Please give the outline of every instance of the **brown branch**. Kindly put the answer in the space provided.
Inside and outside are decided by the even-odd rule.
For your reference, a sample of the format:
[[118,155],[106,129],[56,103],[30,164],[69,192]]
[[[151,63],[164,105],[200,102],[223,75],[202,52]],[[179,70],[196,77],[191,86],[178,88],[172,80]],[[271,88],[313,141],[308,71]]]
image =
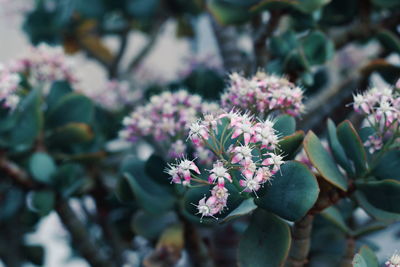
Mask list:
[[350,237],[347,240],[346,248],[345,253],[342,258],[340,266],[343,267],[352,267],[353,265],[353,263],[352,262],[355,254],[356,246],[354,238]]
[[266,25],[261,24],[259,31],[254,39],[253,46],[255,60],[255,64],[256,68],[260,67],[264,67],[267,62],[269,58],[269,55],[266,43],[267,39],[271,37],[278,26],[282,15],[281,11],[277,10],[271,12],[271,17]]
[[60,218],[62,222],[70,234],[74,244],[83,257],[88,261],[91,266],[104,267],[117,266],[108,259],[95,243],[95,241],[90,237],[84,224],[80,221],[75,213],[68,204],[65,200],[60,199],[56,205],[56,211]]
[[304,266],[307,262],[311,243],[311,237],[312,225],[314,216],[309,214],[303,218],[299,221],[294,224],[293,228],[292,239],[292,243],[291,248],[289,253],[289,257],[286,264],[286,267],[300,267]]
[[115,56],[113,61],[109,67],[108,72],[109,77],[110,79],[115,78],[118,76],[119,66],[121,60],[124,54],[128,43],[129,37],[129,28],[128,28],[120,34],[120,45],[118,51]]

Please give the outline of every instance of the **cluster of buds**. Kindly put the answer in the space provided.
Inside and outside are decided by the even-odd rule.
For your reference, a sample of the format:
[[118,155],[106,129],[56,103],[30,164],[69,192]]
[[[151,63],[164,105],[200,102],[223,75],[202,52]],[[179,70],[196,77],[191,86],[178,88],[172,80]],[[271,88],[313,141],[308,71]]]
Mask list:
[[[192,122],[196,121],[202,114],[216,112],[218,108],[217,104],[204,102],[200,96],[190,94],[184,90],[180,90],[176,92],[164,92],[158,95],[152,96],[147,104],[136,108],[132,113],[123,120],[124,129],[120,131],[120,137],[126,140],[133,142],[142,138],[158,144],[171,158],[184,155],[188,147],[180,140],[185,140]],[[200,150],[197,154],[207,155]]]
[[366,121],[369,126],[374,128],[374,134],[368,137],[368,140],[363,144],[368,148],[370,153],[374,153],[376,151],[381,150],[385,142],[389,145],[395,141],[400,137],[400,130],[399,126],[400,116],[400,88],[391,88],[387,87],[385,88],[372,88],[361,94],[354,95],[354,110],[366,117]]
[[173,183],[190,186],[192,182],[211,186],[211,195],[200,200],[197,206],[200,216],[212,216],[223,211],[226,207],[229,194],[227,183],[232,183],[241,192],[254,193],[257,198],[257,192],[266,182],[270,182],[274,174],[280,170],[280,166],[284,163],[281,155],[275,153],[279,140],[278,136],[273,127],[274,123],[270,120],[257,121],[251,115],[234,112],[217,115],[206,115],[203,119],[193,123],[190,127],[189,138],[195,146],[199,146],[210,151],[216,159],[211,170],[200,171],[195,162],[184,158],[169,166],[166,171],[171,177]]
[[11,110],[14,110],[18,104],[20,100],[20,98],[17,94],[17,90],[19,86],[20,80],[20,76],[16,73],[11,71],[3,65],[0,64],[0,106]]
[[128,82],[115,80],[109,80],[104,87],[93,89],[90,87],[84,88],[86,89],[81,89],[82,93],[89,97],[95,102],[106,109],[111,111],[115,111],[119,110],[125,106],[131,104],[139,98],[138,91],[134,92],[130,87]]
[[222,106],[227,109],[238,108],[246,112],[250,112],[255,115],[261,118],[265,118],[270,114],[280,112],[289,114],[293,116],[299,116],[304,112],[303,95],[303,90],[287,80],[285,78],[267,74],[264,72],[257,72],[254,76],[248,79],[236,73],[230,74],[230,85],[226,91],[221,97]]
[[40,44],[39,46],[30,48],[28,54],[13,62],[12,63],[11,67],[13,71],[25,74],[28,78],[29,82],[34,85],[41,85],[58,80],[65,80],[71,83],[77,82],[77,80],[72,70],[70,61],[67,58],[62,47],[54,47],[44,44]]

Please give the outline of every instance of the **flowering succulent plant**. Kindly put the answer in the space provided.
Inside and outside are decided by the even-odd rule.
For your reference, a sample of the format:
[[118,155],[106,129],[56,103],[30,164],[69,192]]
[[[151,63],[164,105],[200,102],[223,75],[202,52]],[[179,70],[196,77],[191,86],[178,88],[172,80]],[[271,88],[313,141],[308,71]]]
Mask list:
[[[153,142],[157,142],[164,151],[171,157],[182,156],[188,147],[182,141],[188,133],[191,123],[197,120],[201,114],[215,112],[218,108],[217,104],[204,102],[199,95],[193,95],[184,90],[180,90],[176,92],[164,92],[159,95],[155,95],[151,97],[148,104],[136,108],[129,116],[125,117],[123,121],[124,129],[120,131],[120,137],[133,142],[141,138],[147,139]],[[198,152],[200,157],[204,155],[204,161],[208,155],[201,151]]]
[[363,93],[354,95],[354,110],[365,117],[367,126],[371,127],[372,133],[368,137],[364,144],[368,149],[371,154],[382,149],[385,143],[386,148],[387,148],[398,143],[400,136],[400,88],[397,86],[393,88],[388,87],[380,88],[374,87]]
[[15,108],[19,102],[20,98],[17,93],[17,90],[19,86],[20,80],[20,76],[16,73],[11,71],[5,66],[1,64],[0,65],[0,100],[1,106],[2,106],[11,110],[15,109]]
[[215,161],[210,169],[200,171],[195,162],[187,159],[178,160],[176,164],[170,164],[167,172],[171,177],[171,182],[189,186],[193,183],[211,186],[211,193],[209,197],[202,198],[197,205],[198,211],[202,216],[212,216],[223,211],[226,207],[229,193],[225,183],[233,183],[240,192],[254,193],[257,197],[257,192],[266,182],[270,182],[274,174],[279,171],[280,167],[284,162],[282,156],[276,153],[279,140],[278,134],[273,127],[274,123],[268,119],[260,121],[249,115],[233,112],[214,115],[206,115],[204,119],[193,123],[190,127],[189,138],[195,146],[204,147],[214,154]]
[[222,106],[228,109],[235,108],[240,108],[240,109],[258,116],[264,118],[272,113],[286,113],[295,116],[299,116],[304,112],[303,95],[303,90],[283,77],[272,75],[259,71],[249,79],[237,73],[232,73],[230,76],[230,82],[226,91],[221,97],[221,102]]

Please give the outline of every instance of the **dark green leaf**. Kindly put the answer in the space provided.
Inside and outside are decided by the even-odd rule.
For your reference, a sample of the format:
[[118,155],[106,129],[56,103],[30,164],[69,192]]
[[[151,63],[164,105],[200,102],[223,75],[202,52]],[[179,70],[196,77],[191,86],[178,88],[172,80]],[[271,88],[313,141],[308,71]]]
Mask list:
[[297,131],[293,134],[288,136],[283,137],[279,143],[279,150],[284,156],[284,160],[289,160],[293,159],[296,155],[297,152],[300,148],[304,138],[304,132],[302,131]]
[[158,237],[162,233],[165,228],[176,220],[175,215],[171,212],[163,214],[151,214],[141,210],[134,215],[131,226],[135,234],[145,237],[147,239],[154,239]]
[[287,136],[291,135],[295,132],[296,128],[296,122],[295,120],[292,116],[288,115],[284,114],[286,115],[281,115],[276,118],[275,121],[273,128],[277,131],[279,136],[284,137],[282,136]]
[[35,152],[31,157],[29,163],[29,169],[32,176],[35,180],[40,182],[49,184],[52,180],[52,176],[56,170],[56,166],[54,161],[47,153],[41,152]]
[[315,177],[309,169],[302,163],[294,161],[289,161],[282,166],[280,171],[275,175],[271,185],[266,185],[262,193],[262,196],[255,200],[256,204],[260,207],[269,211],[273,212],[283,218],[291,221],[295,221],[303,217],[313,206],[318,198],[319,190],[318,184]]
[[400,53],[400,40],[396,35],[391,32],[387,30],[381,30],[377,35],[378,40],[379,40],[384,47],[390,52]]
[[378,220],[388,222],[400,221],[400,214],[395,213],[386,211],[375,207],[368,201],[366,196],[361,192],[357,190],[354,194],[354,195],[359,205],[370,215]]
[[63,147],[75,144],[87,142],[91,141],[93,139],[94,135],[92,128],[88,124],[76,122],[72,122],[64,125],[55,129],[49,137],[49,142],[54,145],[58,146]]
[[148,176],[158,183],[165,185],[169,185],[170,183],[170,179],[169,175],[165,172],[165,167],[166,169],[167,165],[163,158],[155,154],[154,154],[149,157],[145,164],[145,171]]
[[91,123],[94,113],[94,105],[90,99],[82,95],[74,93],[70,93],[70,94],[63,96],[55,106],[48,116],[47,123],[52,127],[59,127],[71,122]]
[[42,191],[36,191],[32,192],[31,199],[31,205],[34,211],[38,212],[41,216],[45,216],[47,215],[53,210],[55,202],[55,196],[54,192],[48,190],[44,190]]
[[384,180],[380,181],[371,181],[363,183],[359,183],[356,188],[362,192],[363,192],[368,202],[376,208],[389,212],[396,213],[400,213],[400,182],[395,180]]
[[322,64],[332,58],[334,51],[334,46],[332,41],[325,36],[321,31],[315,31],[310,33],[302,40],[302,44],[303,50],[308,61],[312,65],[317,65]]
[[337,227],[345,233],[351,233],[351,229],[347,226],[343,217],[341,213],[340,214],[340,210],[333,206],[327,208],[321,212],[321,215],[326,219],[331,222]]
[[354,257],[352,263],[353,265],[351,266],[356,267],[368,267],[368,266],[365,260],[362,256],[363,255],[361,255],[357,253]]
[[379,265],[378,259],[377,258],[375,254],[369,247],[364,245],[364,246],[361,247],[358,253],[358,254],[362,256],[367,265],[367,267],[378,267]]
[[240,240],[238,256],[239,266],[264,267],[272,267],[281,266],[287,257],[291,242],[291,238],[289,226],[283,221],[271,213],[258,209],[253,214],[250,224]]
[[14,146],[17,150],[21,149],[25,149],[32,145],[36,138],[40,132],[42,127],[43,121],[42,113],[40,109],[40,97],[39,93],[34,89],[29,95],[24,98],[21,103],[18,107],[16,111],[18,116],[17,121],[11,133],[10,140],[10,145]]
[[346,179],[341,173],[332,158],[323,146],[321,142],[315,134],[311,130],[306,136],[303,143],[304,149],[308,157],[312,163],[314,167],[318,170],[321,175],[326,181],[343,190],[346,191],[348,186]]
[[400,181],[400,151],[398,150],[393,150],[386,152],[379,160],[373,170],[373,172],[374,176],[381,180],[386,179],[392,179]]
[[353,175],[354,173],[343,148],[338,139],[336,131],[336,127],[332,120],[328,119],[327,123],[328,135],[328,140],[330,148],[334,157],[337,162],[348,174]]
[[53,108],[58,102],[62,97],[72,92],[73,90],[70,85],[67,81],[57,81],[52,84],[48,95],[46,98],[47,108],[48,110],[52,110]]
[[330,2],[332,0],[299,0],[297,5],[296,6],[298,9],[306,13],[311,13],[319,9]]
[[400,2],[397,0],[372,0],[372,4],[373,3],[378,6],[385,8],[390,8],[400,6]]
[[257,207],[254,203],[254,200],[251,198],[244,200],[238,207],[230,212],[222,221],[222,222],[226,222],[242,216],[244,216],[254,211]]
[[337,129],[337,133],[338,139],[342,146],[347,156],[353,163],[357,174],[361,174],[366,171],[367,160],[366,153],[362,143],[361,139],[354,128],[350,121],[344,121],[338,125]]

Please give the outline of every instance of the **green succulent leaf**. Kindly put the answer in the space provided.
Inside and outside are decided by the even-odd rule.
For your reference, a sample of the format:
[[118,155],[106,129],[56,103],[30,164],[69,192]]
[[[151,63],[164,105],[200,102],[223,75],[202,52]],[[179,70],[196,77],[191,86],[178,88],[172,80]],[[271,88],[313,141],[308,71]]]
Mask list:
[[346,179],[341,173],[338,168],[336,164],[330,155],[323,146],[321,142],[315,134],[311,130],[306,136],[303,143],[304,149],[308,157],[312,163],[314,167],[318,170],[322,177],[329,183],[345,191],[346,191],[348,187]]
[[353,265],[351,266],[356,267],[368,267],[367,263],[361,254],[357,253],[354,257],[352,263]]
[[167,164],[163,159],[163,158],[155,154],[154,154],[149,157],[145,164],[145,170],[146,174],[156,182],[160,184],[166,185],[170,185],[170,178],[168,174],[164,171],[167,166]]
[[29,161],[29,169],[32,176],[35,180],[43,183],[50,184],[52,181],[52,177],[54,173],[56,170],[56,165],[54,161],[47,153],[41,152],[35,152],[31,157]]
[[400,213],[400,182],[395,180],[382,180],[380,181],[370,181],[357,184],[357,189],[364,193],[365,196],[369,203],[375,207],[382,210],[393,213]]
[[334,53],[334,45],[332,41],[325,36],[325,34],[319,31],[315,31],[310,33],[302,40],[302,44],[303,50],[308,61],[312,65],[317,65],[322,64],[332,58]]
[[373,169],[373,173],[375,177],[382,180],[385,179],[392,179],[400,181],[400,151],[398,150],[392,150],[387,152],[379,159],[377,163]]
[[244,200],[238,207],[230,212],[222,221],[222,222],[226,222],[242,216],[244,216],[251,213],[252,212],[257,208],[257,205],[255,205],[254,200],[251,198]]
[[288,255],[291,242],[290,228],[287,223],[271,213],[260,209],[257,209],[253,214],[249,225],[242,237],[239,244],[238,258],[239,266],[265,267],[269,267],[281,266],[284,262]]
[[43,120],[43,115],[40,108],[40,97],[39,93],[35,90],[33,90],[23,99],[21,103],[17,108],[16,112],[17,116],[16,122],[11,132],[10,136],[9,145],[15,147],[17,151],[19,149],[23,150],[29,148],[33,143],[39,134],[42,128]]
[[362,256],[367,265],[367,267],[378,267],[379,265],[378,259],[377,258],[375,254],[368,246],[364,245],[360,248],[358,254]]
[[288,136],[283,137],[279,143],[279,148],[280,153],[282,153],[284,157],[284,160],[291,160],[295,157],[297,152],[300,148],[304,138],[304,132],[302,131],[297,131],[293,134]]
[[395,7],[400,6],[400,5],[399,1],[395,0],[372,0],[372,3],[378,6],[385,8],[391,8]]
[[292,116],[288,115],[284,114],[286,115],[281,115],[276,118],[273,127],[278,133],[279,136],[288,136],[293,134],[294,132],[295,134],[296,126],[296,122],[294,118]]
[[367,167],[367,159],[365,150],[361,139],[357,133],[353,126],[350,122],[346,120],[338,125],[337,130],[337,135],[340,143],[341,143],[344,150],[347,156],[353,163],[355,167],[356,174],[361,174],[365,172]]
[[323,217],[332,223],[341,230],[345,233],[349,234],[350,233],[352,232],[350,228],[347,225],[341,213],[340,214],[340,210],[333,206],[331,206],[322,211],[321,214]]
[[94,114],[94,106],[91,100],[85,96],[75,93],[71,93],[62,97],[54,107],[49,113],[47,119],[47,124],[51,127],[59,127],[64,125],[68,123],[74,122],[90,124],[92,121]]
[[345,152],[343,147],[340,143],[338,139],[336,131],[336,127],[332,120],[328,119],[327,123],[328,135],[328,140],[330,148],[332,152],[333,156],[337,162],[348,174],[353,175],[354,173]]
[[47,190],[43,190],[41,191],[36,191],[32,192],[31,199],[31,205],[34,211],[38,213],[42,216],[46,216],[47,215],[53,210],[55,202],[55,194],[53,191]]
[[171,194],[167,187],[164,187],[154,182],[145,174],[144,167],[144,162],[138,160],[133,157],[129,156],[123,162],[121,168],[122,179],[125,179],[129,187],[132,191],[135,198],[141,207],[146,211],[152,214],[159,214],[165,212],[169,210],[173,207],[175,200]]
[[69,83],[66,81],[57,81],[52,84],[48,95],[46,98],[47,108],[48,110],[52,110],[62,97],[68,94],[73,92],[73,90]]
[[165,229],[171,224],[176,221],[176,216],[171,212],[166,213],[162,214],[151,214],[142,210],[138,210],[140,211],[136,212],[132,220],[131,227],[135,234],[139,235],[152,240],[156,239],[163,231]]
[[356,191],[354,194],[355,198],[357,202],[365,211],[367,213],[376,219],[380,221],[389,222],[399,221],[400,219],[400,214],[386,211],[378,208],[374,206],[374,205],[370,203],[364,193],[360,191]]
[[53,176],[53,178],[56,190],[59,191],[64,198],[68,198],[69,197],[78,191],[85,182],[85,176],[84,169],[79,164],[73,163],[67,163],[60,166],[57,170]]
[[377,35],[378,40],[381,42],[381,43],[388,51],[393,52],[400,54],[400,40],[396,35],[391,32],[387,30],[381,30]]
[[256,204],[261,208],[265,209],[274,213],[285,219],[292,221],[295,221],[305,216],[308,211],[312,208],[318,198],[319,190],[317,180],[310,170],[302,163],[294,161],[289,161],[282,166],[280,171],[275,175],[271,185],[266,185],[262,192],[262,196],[255,200]]
[[66,123],[64,126],[59,127],[54,130],[49,138],[49,143],[57,145],[62,147],[75,144],[88,142],[92,140],[94,136],[94,133],[92,129],[88,124],[76,122]]

